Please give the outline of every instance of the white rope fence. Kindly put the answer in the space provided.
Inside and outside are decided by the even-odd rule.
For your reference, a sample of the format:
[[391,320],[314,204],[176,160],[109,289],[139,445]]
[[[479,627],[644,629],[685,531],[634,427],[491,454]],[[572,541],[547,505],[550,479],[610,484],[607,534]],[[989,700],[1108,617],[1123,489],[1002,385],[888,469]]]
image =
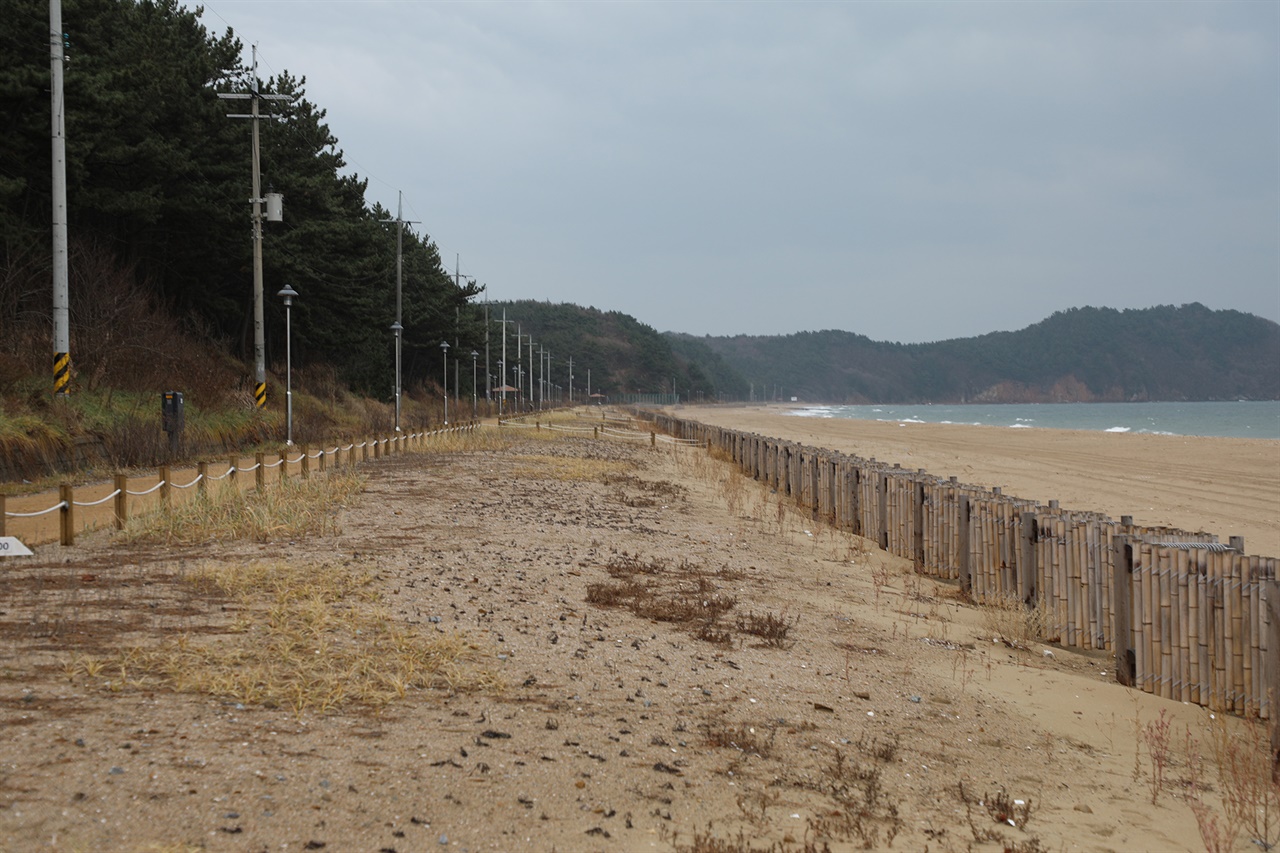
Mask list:
[[113,499],[121,493],[121,489],[117,489],[99,500],[83,502],[75,501],[72,502],[74,506],[81,507],[91,507],[103,504]]
[[[78,530],[74,513],[75,508],[89,509],[115,501],[115,521],[117,528],[122,527],[128,514],[128,497],[141,498],[159,491],[164,505],[169,502],[169,489],[186,490],[198,485],[203,493],[206,484],[231,478],[238,474],[256,473],[256,487],[265,486],[263,475],[268,469],[281,468],[281,481],[285,478],[288,466],[300,464],[302,478],[310,477],[310,460],[320,460],[320,471],[325,471],[327,459],[333,459],[335,466],[345,461],[349,466],[368,459],[375,458],[405,452],[432,437],[473,431],[480,425],[475,422],[460,422],[442,428],[382,437],[373,437],[334,446],[330,451],[322,448],[313,452],[304,445],[296,457],[284,451],[272,462],[265,461],[263,453],[258,453],[254,464],[244,467],[233,458],[221,474],[211,476],[207,471],[209,463],[199,462],[197,475],[187,483],[174,483],[166,466],[161,466],[158,482],[145,489],[128,489],[128,475],[116,474],[116,488],[97,500],[74,501],[74,489],[69,483],[60,487],[60,499],[47,508],[28,511],[9,510],[6,506],[6,496],[0,494],[0,536],[6,535],[6,521],[10,519],[33,519],[60,512],[60,540],[63,545],[71,545]],[[340,457],[343,453],[351,454],[345,460]]]

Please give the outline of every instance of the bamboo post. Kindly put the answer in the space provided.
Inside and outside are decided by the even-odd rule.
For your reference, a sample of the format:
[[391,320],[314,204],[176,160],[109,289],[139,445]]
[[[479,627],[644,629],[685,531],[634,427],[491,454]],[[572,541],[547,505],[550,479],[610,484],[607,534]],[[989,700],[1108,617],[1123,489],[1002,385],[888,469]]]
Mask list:
[[1159,575],[1159,630],[1157,635],[1160,645],[1160,695],[1165,698],[1174,698],[1173,653],[1174,636],[1173,631],[1175,605],[1172,599],[1171,549],[1161,548],[1158,555]]
[[1023,603],[1029,606],[1034,602],[1036,594],[1035,585],[1035,556],[1038,526],[1036,513],[1028,511],[1021,512],[1020,549],[1018,564],[1018,596]]
[[1265,695],[1263,699],[1265,715],[1268,719],[1269,727],[1273,782],[1280,783],[1280,713],[1276,702],[1280,695],[1280,581],[1272,579],[1264,582],[1262,592],[1264,598],[1265,618],[1267,622],[1265,660]]
[[1116,679],[1122,686],[1133,687],[1135,679],[1135,656],[1132,647],[1131,624],[1132,612],[1131,607],[1133,560],[1133,548],[1129,537],[1123,535],[1112,538],[1113,554],[1113,636],[1114,664]]
[[913,540],[912,549],[916,572],[925,570],[924,532],[925,483],[917,479],[913,484]]
[[888,488],[889,478],[887,473],[881,472],[877,479],[878,527],[877,541],[880,549],[888,550]]
[[1244,634],[1246,639],[1243,660],[1246,701],[1244,712],[1247,717],[1260,716],[1260,701],[1262,693],[1260,674],[1261,664],[1258,654],[1261,622],[1259,606],[1259,591],[1258,570],[1260,566],[1260,557],[1245,557],[1242,565]]
[[1203,591],[1197,565],[1197,559],[1195,553],[1188,553],[1185,595],[1187,608],[1184,626],[1187,640],[1187,664],[1188,700],[1194,704],[1202,704],[1200,656],[1201,630],[1201,597]]
[[1196,653],[1198,661],[1199,704],[1208,707],[1211,703],[1211,691],[1212,671],[1210,653],[1212,626],[1211,615],[1212,611],[1211,586],[1209,580],[1208,554],[1202,550],[1195,553],[1196,567],[1197,606],[1196,625],[1198,636],[1198,648]]
[[1226,683],[1227,670],[1226,659],[1229,655],[1229,641],[1230,637],[1229,620],[1226,608],[1226,592],[1222,569],[1221,552],[1210,552],[1209,556],[1213,586],[1214,604],[1212,610],[1214,625],[1213,645],[1209,656],[1213,664],[1213,673],[1212,710],[1223,711],[1228,709],[1228,693]]
[[1172,604],[1172,620],[1171,633],[1173,644],[1172,654],[1173,698],[1183,702],[1188,701],[1189,681],[1187,669],[1186,620],[1186,606],[1188,554],[1186,550],[1179,549],[1173,552],[1173,563],[1170,587],[1170,596]]
[[60,543],[64,546],[70,546],[74,544],[74,498],[73,487],[69,484],[60,484],[59,493],[61,502],[60,513]]
[[121,530],[125,527],[128,517],[128,475],[117,472],[114,476],[114,489],[116,493],[113,503],[116,530]]
[[1243,713],[1246,685],[1244,669],[1245,627],[1243,612],[1243,580],[1242,563],[1248,559],[1239,553],[1228,553],[1224,555],[1229,565],[1229,600],[1231,607],[1231,621],[1232,637],[1230,670],[1232,695],[1231,710],[1236,713]]
[[958,503],[957,544],[957,551],[960,587],[961,593],[967,597],[972,594],[972,584],[969,548],[970,541],[969,521],[971,509],[968,495],[960,494]]
[[1078,645],[1078,571],[1073,546],[1072,526],[1068,520],[1064,519],[1061,532],[1063,541],[1061,549],[1062,567],[1066,605],[1066,645],[1074,646]]

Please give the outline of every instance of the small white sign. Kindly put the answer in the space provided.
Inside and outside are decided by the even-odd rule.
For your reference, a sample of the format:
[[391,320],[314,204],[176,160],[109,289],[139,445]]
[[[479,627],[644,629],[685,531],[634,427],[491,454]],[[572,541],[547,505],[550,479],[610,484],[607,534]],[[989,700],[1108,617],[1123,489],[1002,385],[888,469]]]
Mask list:
[[31,550],[15,537],[9,536],[0,537],[0,557],[13,556],[30,556],[34,554]]

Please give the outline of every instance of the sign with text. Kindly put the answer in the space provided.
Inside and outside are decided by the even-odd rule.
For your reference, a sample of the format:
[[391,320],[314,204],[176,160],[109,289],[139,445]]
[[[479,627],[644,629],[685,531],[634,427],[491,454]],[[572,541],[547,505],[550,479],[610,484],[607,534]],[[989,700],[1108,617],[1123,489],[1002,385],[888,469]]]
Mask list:
[[15,537],[9,536],[2,536],[0,539],[0,557],[13,556],[30,556],[34,553]]

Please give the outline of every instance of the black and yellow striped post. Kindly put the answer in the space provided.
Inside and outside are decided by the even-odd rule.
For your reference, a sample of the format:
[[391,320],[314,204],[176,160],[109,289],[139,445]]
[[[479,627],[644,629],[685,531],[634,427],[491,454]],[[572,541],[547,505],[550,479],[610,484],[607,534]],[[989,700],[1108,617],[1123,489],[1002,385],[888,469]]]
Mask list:
[[55,352],[54,357],[54,394],[69,394],[70,366],[70,352]]
[[255,388],[255,404],[257,408],[262,408],[266,406],[267,390],[266,382],[258,382]]

